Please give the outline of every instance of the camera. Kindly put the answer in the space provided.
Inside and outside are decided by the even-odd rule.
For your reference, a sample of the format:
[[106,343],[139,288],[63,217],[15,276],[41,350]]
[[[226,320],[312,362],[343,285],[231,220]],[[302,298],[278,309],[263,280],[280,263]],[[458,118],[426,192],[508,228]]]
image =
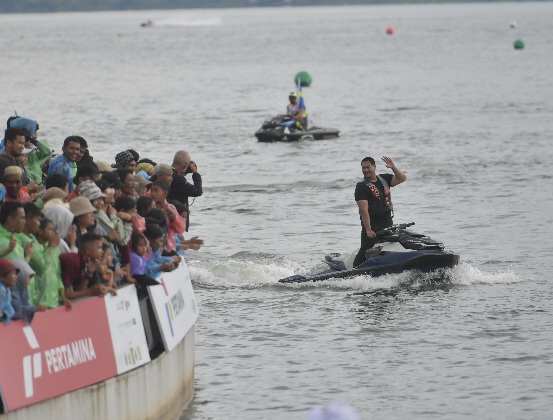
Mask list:
[[196,165],[195,162],[191,161],[190,162],[190,163],[187,168],[184,174],[188,174],[192,173],[191,167],[192,163],[194,165]]

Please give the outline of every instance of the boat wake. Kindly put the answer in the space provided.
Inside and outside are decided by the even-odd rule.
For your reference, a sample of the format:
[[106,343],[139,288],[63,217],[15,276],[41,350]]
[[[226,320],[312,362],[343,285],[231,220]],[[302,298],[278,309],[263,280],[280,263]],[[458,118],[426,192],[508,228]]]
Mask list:
[[[269,254],[248,252],[244,251],[225,258],[215,257],[211,258],[193,259],[187,261],[192,281],[195,286],[206,288],[257,288],[269,286],[284,288],[302,289],[321,288],[341,289],[361,292],[402,287],[412,288],[441,287],[445,285],[454,286],[468,286],[474,284],[508,284],[520,282],[525,280],[515,273],[508,271],[495,272],[485,271],[466,262],[462,262],[452,268],[444,268],[429,273],[425,273],[412,270],[396,274],[389,274],[372,278],[370,275],[360,275],[349,278],[333,278],[323,281],[299,283],[278,283],[278,279],[288,276],[294,273],[308,274],[307,270],[298,262],[285,257]],[[317,270],[321,265],[317,265],[313,270]]]

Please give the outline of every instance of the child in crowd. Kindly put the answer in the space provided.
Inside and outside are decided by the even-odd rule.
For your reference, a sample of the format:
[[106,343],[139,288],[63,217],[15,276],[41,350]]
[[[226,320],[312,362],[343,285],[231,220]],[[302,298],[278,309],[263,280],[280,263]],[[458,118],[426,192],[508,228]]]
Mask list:
[[115,289],[101,284],[100,275],[99,271],[101,258],[103,254],[102,243],[102,237],[93,233],[85,233],[81,238],[79,249],[79,253],[64,253],[60,255],[60,259],[62,278],[67,298],[71,300],[89,296],[103,296],[108,293],[116,294]]
[[76,245],[77,236],[76,227],[73,223],[74,217],[70,210],[62,205],[56,204],[46,209],[44,212],[45,217],[53,221],[53,230],[58,232],[60,236],[60,243],[58,246],[60,253],[72,252],[77,253],[78,249]]
[[77,237],[76,243],[78,248],[80,248],[80,240],[83,235],[87,233],[93,233],[95,229],[95,220],[94,213],[96,210],[92,205],[87,197],[79,196],[70,201],[70,210],[74,217],[73,223],[76,227]]
[[65,290],[61,278],[61,270],[59,256],[61,252],[59,246],[61,241],[59,229],[55,229],[52,221],[45,217],[41,221],[36,236],[37,242],[33,256],[30,263],[31,267],[36,271],[35,280],[35,290],[33,303],[40,305],[42,304],[49,308],[55,308],[59,306],[60,301],[69,309],[71,309],[71,302],[65,297]]
[[165,214],[167,220],[166,225],[167,236],[166,241],[166,250],[170,252],[176,250],[175,234],[179,234],[185,232],[186,228],[186,222],[178,213],[174,205],[168,203],[166,199],[169,192],[170,186],[168,183],[161,181],[154,182],[151,190],[151,194],[154,199],[157,208],[162,210]]
[[14,310],[13,320],[23,319],[30,324],[35,312],[40,311],[44,311],[48,308],[44,304],[32,305],[29,299],[29,293],[28,288],[31,282],[31,278],[37,273],[31,268],[27,262],[21,259],[14,259],[12,262],[18,269],[16,285],[12,287],[12,303]]
[[133,220],[132,225],[134,233],[143,233],[146,228],[146,222],[145,217],[148,212],[155,207],[154,199],[150,196],[140,196],[137,201],[136,208],[137,212]]
[[133,233],[131,240],[132,245],[131,256],[131,275],[144,275],[146,268],[146,256],[148,252],[148,246],[149,246],[147,238],[143,234],[137,233]]
[[146,228],[144,235],[148,240],[150,244],[150,248],[146,263],[145,274],[155,279],[161,272],[168,272],[173,271],[176,267],[172,257],[168,257],[162,256],[164,237],[163,231],[159,226],[150,224]]
[[103,254],[100,265],[99,271],[101,275],[101,283],[108,287],[116,288],[115,276],[113,268],[115,268],[113,265],[113,260],[114,260],[110,246],[106,243],[103,243],[102,247],[103,249]]
[[15,312],[12,302],[11,288],[15,286],[17,282],[17,275],[19,271],[11,261],[2,258],[0,261],[0,320],[6,324],[10,324]]

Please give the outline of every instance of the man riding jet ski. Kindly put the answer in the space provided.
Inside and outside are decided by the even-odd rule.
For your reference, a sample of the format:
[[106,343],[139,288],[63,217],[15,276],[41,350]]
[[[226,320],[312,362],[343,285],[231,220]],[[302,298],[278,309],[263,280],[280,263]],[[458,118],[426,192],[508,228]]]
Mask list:
[[377,232],[374,241],[374,246],[365,252],[364,261],[357,266],[353,266],[350,258],[344,258],[339,254],[332,254],[326,255],[324,261],[330,268],[317,274],[304,276],[296,275],[278,280],[282,283],[299,283],[324,280],[332,278],[344,278],[367,274],[373,277],[387,274],[400,273],[407,270],[415,270],[423,272],[430,272],[439,269],[455,267],[459,261],[459,255],[445,250],[443,244],[427,236],[406,229],[415,223],[393,225]]
[[390,157],[385,156],[381,159],[394,174],[376,174],[376,162],[370,157],[365,157],[361,162],[361,166],[364,177],[362,181],[357,183],[354,196],[358,206],[362,226],[361,237],[361,246],[352,264],[338,258],[339,254],[327,255],[324,261],[331,269],[312,276],[294,276],[279,280],[281,282],[297,282],[322,280],[334,277],[347,277],[367,273],[378,275],[390,273],[396,273],[409,269],[418,269],[424,271],[431,271],[437,268],[455,266],[458,262],[459,256],[443,250],[443,245],[426,236],[407,231],[406,228],[414,224],[392,225],[393,211],[390,189],[404,182],[408,178],[395,164]]
[[308,127],[308,116],[303,95],[301,89],[301,85],[298,85],[299,97],[299,102],[297,92],[290,92],[289,97],[290,103],[287,105],[286,114],[280,114],[265,120],[261,128],[256,131],[255,135],[260,142],[291,141],[297,141],[303,139],[320,140],[339,136],[339,130],[334,128],[312,127]]

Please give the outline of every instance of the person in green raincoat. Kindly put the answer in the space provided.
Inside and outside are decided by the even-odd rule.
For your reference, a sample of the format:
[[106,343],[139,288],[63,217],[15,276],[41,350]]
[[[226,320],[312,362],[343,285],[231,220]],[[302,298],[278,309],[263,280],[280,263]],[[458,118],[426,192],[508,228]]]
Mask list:
[[[47,160],[51,158],[52,152],[50,145],[45,139],[39,141],[38,138],[39,125],[37,121],[19,116],[15,118],[10,118],[8,125],[12,128],[20,128],[25,134],[25,145],[26,149],[34,149],[27,154],[27,163],[25,168],[31,184],[35,184],[38,186],[43,185],[43,177],[42,166]],[[0,149],[3,149],[3,144],[0,142]]]
[[[24,204],[20,202],[15,201],[13,202],[5,202],[0,209],[0,251],[12,248],[10,252],[6,254],[3,258],[10,260],[17,258],[24,259],[29,262],[33,252],[33,247],[32,242],[22,233],[25,227],[26,221],[24,208]],[[15,239],[15,245],[12,245]]]
[[60,302],[65,305],[68,309],[71,309],[71,303],[65,296],[65,290],[61,278],[61,269],[59,257],[61,252],[58,247],[61,240],[59,230],[55,231],[53,222],[47,218],[41,218],[36,235],[36,242],[34,242],[34,251],[30,263],[31,267],[37,272],[34,284],[34,298],[33,302],[35,305],[42,304],[49,308],[55,308],[60,306]]

